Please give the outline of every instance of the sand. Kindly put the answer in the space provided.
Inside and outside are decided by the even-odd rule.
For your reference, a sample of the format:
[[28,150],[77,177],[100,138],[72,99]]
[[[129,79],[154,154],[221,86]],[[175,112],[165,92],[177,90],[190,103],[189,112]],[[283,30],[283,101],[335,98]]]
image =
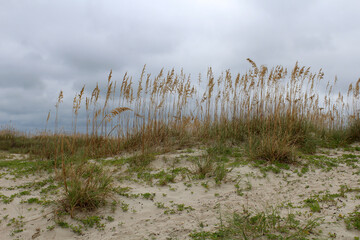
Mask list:
[[[360,234],[359,230],[347,230],[343,218],[353,211],[360,203],[360,191],[346,192],[346,197],[340,197],[328,202],[320,202],[321,212],[313,212],[305,205],[304,200],[312,196],[339,193],[342,184],[353,189],[360,188],[360,151],[347,152],[342,149],[320,150],[318,155],[335,162],[345,154],[353,154],[357,160],[351,164],[342,162],[330,169],[310,165],[308,173],[300,174],[302,166],[291,166],[289,170],[283,169],[277,174],[271,171],[263,172],[251,164],[246,164],[228,168],[229,172],[220,185],[216,184],[213,177],[195,180],[191,178],[192,174],[180,174],[175,178],[175,182],[162,186],[157,185],[157,179],[153,179],[151,183],[136,178],[136,173],[131,174],[127,173],[128,165],[117,166],[105,165],[113,175],[116,187],[128,187],[127,196],[115,194],[108,204],[91,213],[76,213],[76,218],[85,218],[89,216],[100,216],[102,225],[85,228],[80,222],[67,216],[58,217],[55,213],[62,210],[58,202],[64,195],[63,189],[59,188],[44,194],[41,190],[56,182],[37,187],[30,185],[54,177],[50,174],[38,171],[33,175],[14,177],[9,169],[2,169],[0,173],[0,194],[7,197],[17,194],[10,203],[0,202],[0,239],[62,239],[107,239],[190,239],[189,234],[195,231],[213,231],[218,228],[220,219],[225,220],[234,210],[240,213],[245,209],[255,212],[277,209],[283,214],[299,213],[299,218],[304,220],[322,218],[322,223],[309,238],[327,239],[331,236],[336,239],[353,239]],[[188,158],[204,155],[205,150],[193,149],[193,151],[181,150],[160,155],[149,166],[154,173],[179,167],[185,167],[194,172],[197,168]],[[75,226],[82,226],[81,234],[76,233],[69,228],[62,228],[54,222],[59,219]],[[47,205],[32,203],[20,203],[31,198],[35,198],[55,201]],[[7,154],[9,156],[0,160],[26,158],[27,156]],[[105,163],[113,158],[96,161]],[[111,206],[113,201],[117,202],[117,206]],[[31,192],[20,195],[24,191]],[[300,160],[304,163],[308,160]]]

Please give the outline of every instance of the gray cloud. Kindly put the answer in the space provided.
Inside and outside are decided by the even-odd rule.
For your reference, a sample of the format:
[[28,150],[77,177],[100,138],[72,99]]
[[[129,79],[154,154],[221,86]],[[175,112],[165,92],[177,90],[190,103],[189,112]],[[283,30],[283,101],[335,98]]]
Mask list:
[[326,78],[333,79],[337,74],[339,78],[338,90],[345,90],[350,82],[356,81],[360,76],[360,46],[356,43],[360,37],[360,17],[357,11],[360,7],[360,2],[354,0],[344,1],[333,0],[275,1],[259,0],[255,1],[235,0],[178,0],[172,1],[158,0],[150,1],[140,0],[130,1],[100,0],[58,1],[33,0],[35,1],[0,1],[0,125],[12,121],[19,129],[43,127],[48,110],[53,108],[60,90],[64,91],[65,98],[62,113],[65,124],[71,124],[71,104],[74,96],[85,83],[87,91],[91,91],[97,81],[105,84],[109,70],[113,69],[113,79],[120,80],[126,71],[138,78],[143,65],[147,64],[148,72],[155,74],[162,68],[184,68],[185,73],[191,73],[195,82],[198,73],[205,73],[210,65],[217,74],[230,67],[233,72],[245,71],[249,66],[245,59],[250,57],[258,64],[265,64],[270,67],[279,64],[292,68],[297,60],[304,66],[311,66],[314,71],[324,68]]

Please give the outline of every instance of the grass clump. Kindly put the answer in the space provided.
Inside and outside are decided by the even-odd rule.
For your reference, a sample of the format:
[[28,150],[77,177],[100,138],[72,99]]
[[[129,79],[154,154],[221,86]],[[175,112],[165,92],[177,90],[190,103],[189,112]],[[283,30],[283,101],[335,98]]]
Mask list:
[[218,163],[214,171],[214,177],[216,184],[220,185],[222,181],[226,178],[228,171],[225,166],[225,163]]
[[328,148],[335,148],[349,146],[347,145],[351,142],[350,139],[349,132],[345,130],[345,131],[342,129],[330,129],[323,131],[321,134],[322,142],[321,140],[320,146]]
[[210,174],[213,172],[215,165],[214,167],[214,162],[212,158],[208,155],[204,155],[199,157],[194,157],[192,160],[194,164],[194,170],[191,172],[196,175],[198,179],[204,179]]
[[155,160],[155,154],[153,153],[151,154],[145,154],[135,155],[125,160],[130,164],[130,166],[132,171],[141,171],[145,169],[151,162]]
[[360,141],[360,118],[358,117],[353,120],[352,120],[348,130],[347,133],[349,141],[352,142]]
[[288,163],[293,163],[296,158],[295,148],[296,149],[295,145],[291,139],[289,135],[281,134],[262,134],[258,136],[250,137],[248,145],[248,150],[250,158],[254,160],[264,160],[271,163],[277,162]]
[[63,202],[65,209],[73,216],[74,210],[94,210],[100,206],[105,204],[107,198],[113,194],[113,189],[112,184],[113,180],[111,176],[99,165],[92,163],[83,163],[69,167],[63,172],[65,177],[64,182],[65,192],[66,196]]

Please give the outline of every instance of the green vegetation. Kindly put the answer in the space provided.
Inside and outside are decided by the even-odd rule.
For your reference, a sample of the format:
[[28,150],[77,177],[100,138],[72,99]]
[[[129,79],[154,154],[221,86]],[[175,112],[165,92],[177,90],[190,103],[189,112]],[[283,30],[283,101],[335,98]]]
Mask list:
[[[308,219],[307,221],[303,222],[298,219],[296,215],[292,214],[288,214],[287,217],[281,217],[275,210],[269,213],[264,212],[254,213],[245,210],[241,213],[234,212],[231,217],[224,222],[220,217],[219,229],[213,232],[205,231],[200,231],[190,234],[190,238],[198,240],[207,239],[261,239],[265,237],[268,239],[311,239],[306,237],[309,236],[320,223],[320,219]],[[203,225],[199,226],[203,228]]]
[[75,209],[84,210],[91,210],[95,209],[104,204],[107,198],[113,194],[112,181],[113,181],[112,177],[105,172],[101,166],[96,164],[87,163],[85,164],[80,164],[74,165],[68,168],[63,168],[64,183],[66,194],[66,196],[63,201],[63,204],[66,210],[70,212],[71,216],[73,216],[73,212]]
[[360,230],[360,215],[359,208],[360,210],[360,205],[358,206],[357,206],[353,212],[348,215],[345,219],[345,221],[347,229],[355,229]]
[[[336,93],[338,101],[330,101],[336,82],[328,81],[326,89],[319,89],[324,77],[324,72],[311,73],[309,68],[296,64],[290,72],[280,65],[270,69],[263,65],[259,67],[248,58],[252,68],[242,75],[237,74],[234,78],[229,70],[215,78],[213,71],[209,67],[205,87],[199,77],[198,85],[182,72],[178,75],[173,69],[166,74],[162,71],[152,79],[144,67],[139,81],[133,82],[131,77],[126,74],[120,83],[113,81],[111,71],[107,80],[105,91],[101,90],[97,84],[88,97],[84,86],[73,100],[73,134],[64,134],[58,129],[59,108],[65,96],[61,90],[56,103],[55,126],[53,133],[45,132],[32,136],[19,133],[12,126],[5,126],[0,133],[0,150],[35,154],[57,166],[63,154],[66,158],[81,158],[85,159],[112,156],[125,151],[141,149],[142,155],[159,147],[166,150],[196,143],[217,143],[208,153],[215,152],[219,155],[232,156],[231,150],[222,144],[229,141],[236,143],[246,143],[248,156],[253,159],[263,159],[270,162],[277,161],[290,163],[296,160],[297,152],[312,153],[316,150],[316,146],[341,147],[360,139],[360,122],[357,108],[360,98],[360,80],[349,86],[346,101],[342,93]],[[86,133],[79,133],[77,129],[79,114],[84,114]],[[135,165],[146,166],[149,159],[135,159]],[[325,98],[320,98],[320,91],[325,92]],[[47,121],[51,121],[52,116],[48,115]]]
[[318,201],[312,198],[309,198],[304,201],[307,206],[309,207],[312,212],[321,212],[321,208]]
[[[279,65],[271,69],[265,66],[259,67],[249,58],[251,69],[244,73],[233,76],[229,69],[216,78],[210,67],[205,82],[200,76],[197,83],[184,73],[176,74],[173,69],[166,74],[163,70],[153,78],[143,69],[140,79],[135,83],[126,73],[121,82],[112,81],[112,71],[106,82],[105,92],[98,85],[92,91],[85,91],[85,85],[73,99],[73,129],[69,134],[59,130],[60,106],[64,97],[62,90],[57,98],[55,116],[48,115],[47,121],[55,121],[54,131],[49,130],[32,135],[19,132],[11,126],[0,128],[0,152],[0,169],[5,171],[0,176],[10,180],[45,172],[53,176],[48,179],[16,187],[21,189],[19,193],[0,194],[0,201],[8,204],[21,197],[21,203],[46,205],[52,203],[47,197],[53,194],[62,194],[61,209],[74,220],[78,221],[79,225],[70,224],[59,217],[55,220],[58,226],[69,229],[78,234],[91,227],[103,230],[105,226],[102,220],[113,222],[114,217],[91,216],[84,218],[76,218],[79,211],[92,211],[112,200],[111,209],[114,213],[118,205],[123,212],[137,212],[128,202],[111,199],[117,192],[117,197],[135,199],[142,202],[158,200],[162,197],[153,193],[131,193],[125,181],[142,182],[160,188],[165,186],[172,191],[177,191],[178,186],[174,186],[178,179],[191,181],[184,184],[188,192],[194,185],[202,187],[208,192],[234,177],[232,171],[236,166],[249,164],[260,169],[260,178],[272,174],[286,179],[292,172],[306,179],[317,167],[326,172],[343,164],[358,170],[360,148],[351,146],[355,141],[360,141],[360,117],[357,111],[360,103],[360,79],[349,87],[346,96],[341,93],[332,94],[337,80],[323,84],[324,72],[311,73],[310,69],[296,64],[291,71]],[[272,239],[306,239],[319,223],[319,219],[309,219],[302,223],[293,213],[283,217],[277,211],[252,213],[245,211],[240,214],[234,212],[231,218],[221,222],[217,230],[193,232],[192,239],[252,239],[262,236]],[[334,203],[336,198],[343,198],[350,192],[359,193],[359,189],[342,185],[338,193],[313,194],[302,201],[301,207],[310,209],[311,214],[320,214],[324,203]],[[171,152],[180,149],[187,149],[181,154],[195,154],[195,149],[202,150],[201,154],[177,156],[172,165],[163,169],[152,169],[152,163],[158,160],[157,155]],[[193,207],[178,203],[169,205],[158,201],[153,204],[165,214],[171,215],[194,211]],[[240,177],[232,179],[237,197],[246,197],[253,187],[250,181],[240,182]],[[346,148],[352,153],[330,158],[324,155],[312,155],[320,148]],[[360,229],[357,209],[344,219],[348,228]],[[23,230],[21,220],[14,218],[11,224],[18,226],[14,231],[19,232]],[[39,190],[41,198],[30,196],[32,190]],[[115,179],[126,186],[114,188]],[[86,131],[79,132],[79,124],[86,126]],[[121,154],[131,156],[106,159]],[[28,154],[20,159],[15,153]],[[215,197],[222,198],[221,194],[215,193]],[[327,89],[318,89],[325,84]],[[49,226],[48,231],[55,227]]]

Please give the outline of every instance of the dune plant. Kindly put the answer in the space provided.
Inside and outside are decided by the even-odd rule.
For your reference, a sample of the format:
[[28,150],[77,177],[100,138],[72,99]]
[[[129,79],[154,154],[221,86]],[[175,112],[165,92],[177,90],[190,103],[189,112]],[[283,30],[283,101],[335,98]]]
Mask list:
[[[243,73],[234,74],[229,70],[216,75],[210,67],[205,78],[199,75],[197,82],[181,70],[178,74],[173,68],[166,73],[164,69],[154,76],[146,72],[146,65],[142,70],[139,80],[134,79],[126,73],[119,82],[113,80],[111,71],[105,83],[105,91],[100,87],[104,84],[98,83],[92,91],[86,91],[85,86],[75,95],[73,103],[73,131],[65,136],[71,142],[70,147],[64,146],[64,151],[72,155],[81,150],[86,158],[114,155],[126,150],[141,150],[143,154],[152,148],[190,145],[196,142],[207,143],[217,141],[245,142],[249,146],[265,149],[264,155],[273,154],[265,159],[273,159],[278,156],[283,159],[291,159],[296,151],[314,152],[317,145],[333,145],[326,143],[346,144],[359,139],[359,124],[360,78],[356,83],[349,85],[348,94],[334,93],[337,79],[325,81],[323,70],[314,72],[298,63],[290,70],[282,66],[268,67],[264,65],[259,66],[248,58],[251,68]],[[48,134],[47,144],[36,144],[36,137],[30,151],[48,158],[58,158],[60,134],[58,124],[60,116],[58,107],[63,100],[63,93],[61,90],[56,106],[54,135]],[[81,104],[85,104],[84,111],[80,111]],[[275,141],[274,146],[265,146]],[[79,130],[79,125],[83,126],[84,131]],[[79,117],[84,112],[86,117]],[[270,137],[272,141],[264,139]],[[45,147],[46,151],[39,150]]]
[[272,163],[277,162],[281,162],[290,163],[294,162],[296,154],[295,151],[295,143],[291,139],[291,135],[284,133],[262,133],[262,134],[249,137],[248,146],[248,153],[251,159],[257,160],[258,159],[265,160]]
[[[85,89],[85,84],[74,97],[72,109],[72,131],[59,130],[60,115],[59,106],[64,100],[64,93],[60,90],[55,107],[55,127],[53,133],[47,131],[32,135],[20,134],[12,128],[3,127],[0,131],[0,150],[36,154],[41,160],[54,166],[56,175],[63,185],[65,194],[63,201],[64,207],[73,215],[74,210],[91,210],[101,206],[112,193],[112,179],[99,165],[87,163],[88,159],[117,155],[125,151],[137,152],[135,157],[129,160],[130,169],[142,172],[155,158],[151,153],[202,144],[217,146],[221,143],[245,146],[250,159],[270,162],[293,163],[300,152],[309,153],[315,152],[317,146],[338,147],[360,140],[360,79],[349,86],[347,94],[334,93],[337,79],[325,81],[323,70],[312,72],[309,67],[301,66],[297,63],[289,70],[282,66],[268,67],[264,65],[258,66],[252,59],[247,59],[252,67],[245,72],[235,74],[228,70],[216,75],[212,68],[208,69],[205,79],[200,74],[196,82],[182,70],[178,73],[173,69],[167,72],[163,69],[156,75],[148,74],[144,65],[139,80],[134,79],[126,73],[119,82],[113,80],[111,70],[105,83],[97,83],[93,90]],[[212,174],[219,185],[227,173],[224,162],[220,162],[210,154],[195,158],[193,172],[201,179]],[[224,147],[222,155],[229,155]],[[49,113],[46,123],[53,117]],[[79,116],[85,112],[85,117]]]
[[72,165],[63,166],[63,172],[65,191],[65,197],[62,202],[66,210],[70,213],[73,218],[74,215],[74,210],[93,210],[106,203],[107,198],[111,196],[113,192],[112,183],[112,178],[100,165],[89,163],[80,163]]
[[[321,219],[311,219],[301,220],[294,214],[290,213],[285,217],[280,216],[279,212],[275,209],[271,211],[252,213],[245,209],[241,213],[235,212],[224,220],[220,214],[220,222],[216,230],[211,232],[203,230],[189,234],[191,238],[196,240],[205,239],[245,239],[243,240],[252,239],[308,239],[311,232],[316,232],[316,227],[320,226]],[[200,227],[204,228],[201,224]]]

